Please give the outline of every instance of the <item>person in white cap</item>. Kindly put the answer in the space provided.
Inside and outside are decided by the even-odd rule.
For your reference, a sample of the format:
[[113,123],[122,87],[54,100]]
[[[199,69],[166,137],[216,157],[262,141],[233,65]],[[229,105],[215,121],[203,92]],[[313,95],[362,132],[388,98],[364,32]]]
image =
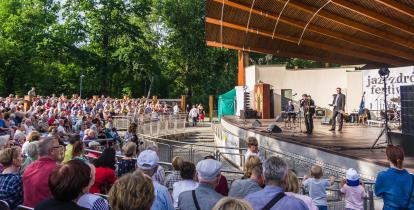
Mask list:
[[345,194],[345,208],[348,209],[358,210],[362,210],[364,209],[363,202],[363,198],[367,196],[364,187],[363,187],[358,174],[356,170],[352,168],[351,168],[347,170],[346,175],[346,179],[341,180],[341,187],[340,191]]
[[214,206],[223,196],[214,190],[215,186],[219,183],[221,170],[221,164],[219,161],[211,159],[206,159],[199,162],[196,167],[197,175],[199,183],[199,186],[194,190],[183,192],[179,195],[178,204],[178,209],[183,210],[211,210]]
[[[141,172],[148,177],[152,179],[153,174],[157,171],[159,158],[155,151],[149,150],[143,150],[139,155],[137,159],[137,166],[138,170],[134,173],[139,173]],[[153,204],[152,205],[151,210],[174,210],[172,200],[167,188],[164,186],[155,181],[153,181],[154,188],[155,194],[156,196]]]

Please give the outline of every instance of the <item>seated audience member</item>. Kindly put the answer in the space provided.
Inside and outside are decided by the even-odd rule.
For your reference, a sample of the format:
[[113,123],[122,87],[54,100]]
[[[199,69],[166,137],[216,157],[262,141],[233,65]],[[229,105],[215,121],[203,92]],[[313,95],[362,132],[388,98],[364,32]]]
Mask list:
[[88,129],[86,130],[85,131],[85,135],[83,139],[83,140],[85,143],[89,143],[89,142],[97,139],[97,132],[94,130]]
[[96,172],[95,179],[94,183],[90,189],[90,193],[96,193],[107,194],[111,186],[112,186],[116,179],[115,172],[115,162],[116,164],[115,150],[112,148],[106,148],[98,159],[94,161],[93,165],[94,164],[96,168]]
[[171,174],[169,174],[166,178],[166,182],[165,186],[171,191],[173,190],[173,184],[177,182],[182,180],[180,173],[180,167],[181,167],[184,160],[182,157],[178,156],[177,156],[173,158],[172,163],[173,170]]
[[245,160],[246,160],[251,156],[256,156],[260,158],[261,162],[264,162],[265,158],[263,154],[259,151],[259,147],[257,139],[254,137],[248,137],[247,142],[247,152],[245,154]]
[[155,197],[154,187],[151,179],[141,173],[130,173],[123,176],[115,182],[108,195],[108,199],[112,210],[138,210],[136,209],[145,210],[150,210],[153,204]]
[[34,132],[29,133],[26,138],[26,141],[23,143],[22,148],[22,154],[26,155],[27,157],[27,148],[30,143],[33,142],[40,140],[40,133],[36,131],[32,131]]
[[221,163],[213,159],[206,159],[198,162],[196,169],[199,183],[199,186],[194,190],[183,192],[179,195],[178,206],[180,210],[192,210],[196,209],[205,210],[211,210],[213,207],[223,196],[214,190],[214,189],[219,182],[220,178],[221,167]]
[[246,159],[245,163],[243,167],[244,174],[242,178],[243,179],[249,179],[251,177],[253,168],[255,168],[257,166],[262,166],[262,163],[259,157],[255,156],[250,156]]
[[414,199],[413,201],[414,192],[412,193],[414,186],[414,180],[413,175],[406,170],[403,165],[404,158],[404,154],[403,149],[399,146],[387,146],[386,151],[386,155],[390,165],[390,167],[388,170],[380,172],[377,177],[375,184],[375,195],[382,198],[384,203],[383,209],[387,210],[390,209],[414,209]]
[[285,209],[306,210],[308,209],[305,203],[301,200],[294,197],[288,196],[284,193],[283,187],[287,181],[287,176],[288,170],[287,165],[285,161],[279,157],[272,156],[264,161],[263,166],[263,174],[266,185],[264,189],[246,196],[244,200],[248,201],[255,210],[264,209],[269,209],[273,210],[280,209]]
[[331,186],[334,182],[336,178],[334,177],[330,177],[330,181],[327,180],[322,178],[323,174],[322,168],[320,166],[314,165],[313,165],[310,170],[311,174],[311,178],[308,178],[308,176],[304,176],[304,179],[303,184],[305,188],[309,190],[309,195],[317,206],[319,210],[326,210],[327,208],[327,200],[326,189]]
[[117,173],[117,177],[120,177],[125,174],[128,173],[135,171],[136,167],[136,154],[137,146],[134,142],[130,141],[124,144],[122,148],[123,152],[123,153],[125,156],[118,162]]
[[20,168],[19,173],[22,174],[23,174],[26,168],[32,163],[37,160],[38,156],[38,142],[34,141],[36,142],[31,142],[28,146],[26,150],[27,155],[26,159],[25,159],[23,164]]
[[95,195],[88,192],[90,188],[94,182],[96,170],[95,166],[91,164],[88,164],[91,170],[91,178],[88,187],[84,190],[88,193],[83,194],[77,201],[77,204],[82,207],[93,210],[110,210],[110,207],[106,199],[105,199],[98,195]]
[[80,140],[80,136],[78,135],[70,135],[68,141],[69,139],[69,144],[66,145],[65,150],[64,158],[63,163],[65,163],[72,159],[73,159],[73,146],[75,142],[79,142]]
[[253,210],[253,209],[250,205],[250,204],[243,200],[229,197],[224,197],[214,206],[212,210]]
[[289,170],[288,173],[288,183],[285,187],[285,194],[289,196],[295,197],[302,200],[307,206],[309,210],[318,210],[318,208],[310,197],[305,195],[299,194],[300,186],[299,181],[297,177],[295,172],[293,170]]
[[352,168],[351,168],[347,170],[346,175],[346,179],[342,180],[341,181],[341,187],[340,192],[344,194],[345,194],[345,208],[348,209],[363,210],[364,208],[364,204],[363,206],[364,199],[367,195],[364,188],[362,183],[356,170]]
[[86,164],[79,160],[71,160],[64,164],[58,166],[50,175],[48,179],[48,184],[52,197],[44,200],[39,203],[35,208],[35,210],[88,210],[87,208],[81,207],[76,204],[77,201],[82,194],[86,193],[91,179],[91,171],[90,167]]
[[[218,185],[215,187],[215,191],[219,193],[224,196],[227,196],[229,191],[227,178],[223,175],[221,175],[219,181]],[[215,160],[215,157],[210,155],[203,158],[206,159],[211,159]]]
[[14,145],[18,145],[19,146],[23,145],[26,139],[25,129],[24,125],[20,125],[16,130],[13,137]]
[[[156,174],[155,172],[152,178],[155,182],[156,181],[162,185],[165,185],[165,172],[164,168],[160,165],[159,166],[158,164]],[[159,149],[157,145],[151,145],[147,147],[147,150],[151,150],[156,152],[156,153],[158,157],[159,151]]]
[[48,179],[44,177],[49,177],[53,170],[57,167],[58,163],[62,161],[63,157],[63,151],[64,147],[60,145],[58,139],[53,137],[47,137],[37,142],[38,144],[39,158],[34,162],[29,165],[24,172],[22,177],[23,181],[24,195],[24,205],[30,207],[35,207],[38,203],[47,198],[51,197],[51,192],[48,186]]
[[232,184],[229,192],[229,196],[237,198],[244,198],[248,195],[261,190],[264,188],[260,187],[264,184],[264,181],[262,173],[263,173],[262,167],[261,165],[257,165],[251,170],[250,177],[247,179],[243,179],[235,180]]
[[198,182],[194,181],[196,178],[196,171],[195,166],[193,163],[184,161],[181,166],[180,169],[180,176],[183,180],[174,183],[173,186],[173,190],[172,195],[174,204],[174,208],[178,209],[178,203],[179,195],[183,192],[193,190],[197,188],[198,186]]
[[[155,151],[151,150],[143,150],[139,155],[137,159],[137,165],[138,171],[135,173],[139,173],[141,172],[147,176],[148,177],[153,177],[157,170],[159,165],[158,163],[159,159],[158,156]],[[173,210],[174,208],[172,202],[171,197],[166,187],[158,183],[157,181],[153,180],[153,183],[156,197],[155,198],[153,205],[152,204],[151,210],[157,210],[161,209],[166,210]]]
[[73,145],[72,155],[72,159],[75,159],[80,160],[87,164],[90,162],[85,158],[84,153],[85,153],[84,148],[84,146],[82,142],[78,141],[76,141]]
[[0,200],[6,201],[9,205],[11,209],[15,209],[19,205],[23,203],[23,188],[22,179],[18,172],[21,166],[23,161],[21,155],[21,149],[18,147],[14,147],[10,148],[7,148],[0,151],[0,162],[4,167],[3,171],[0,175]]
[[[91,150],[98,151],[100,146],[101,146],[99,142],[93,141],[88,144],[88,148]],[[99,158],[101,154],[99,153],[101,152],[97,152],[89,151],[91,152],[87,152],[86,156],[91,158],[95,159]]]

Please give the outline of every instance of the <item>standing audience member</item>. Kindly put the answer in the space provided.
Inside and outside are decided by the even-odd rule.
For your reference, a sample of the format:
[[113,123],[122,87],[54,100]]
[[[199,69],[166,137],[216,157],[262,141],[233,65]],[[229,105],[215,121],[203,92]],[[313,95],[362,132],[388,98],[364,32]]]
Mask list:
[[198,111],[195,105],[193,105],[191,110],[189,112],[189,117],[191,117],[192,121],[192,126],[195,127],[197,126],[197,122],[199,114],[198,115]]
[[244,173],[242,179],[249,179],[251,177],[253,168],[255,168],[257,166],[262,166],[262,163],[259,157],[257,156],[249,156],[246,160],[243,167]]
[[130,173],[123,176],[115,182],[108,195],[108,199],[112,210],[150,210],[153,204],[155,197],[154,187],[151,179],[141,173]]
[[106,148],[102,153],[102,154],[93,164],[95,165],[96,169],[95,179],[94,183],[91,187],[90,189],[90,193],[96,193],[107,194],[111,186],[112,186],[116,179],[115,172],[115,166],[116,162],[115,151],[113,148]]
[[263,162],[265,161],[265,158],[263,154],[259,151],[259,147],[257,139],[254,137],[248,137],[247,142],[247,152],[245,154],[245,160],[246,160],[251,156],[258,156],[262,163]]
[[117,169],[117,177],[120,177],[125,174],[128,173],[135,171],[136,167],[136,156],[137,146],[134,142],[130,141],[124,144],[122,148],[124,156],[123,159],[118,162]]
[[340,191],[345,194],[345,208],[347,209],[360,210],[364,210],[363,201],[363,200],[366,196],[366,193],[364,188],[361,182],[358,174],[356,170],[352,168],[351,168],[347,170],[346,175],[346,180],[341,180],[341,187]]
[[375,194],[383,199],[384,205],[383,209],[387,210],[402,209],[414,209],[413,191],[414,185],[414,176],[405,169],[403,165],[404,157],[404,153],[401,147],[391,145],[386,148],[386,155],[390,165],[389,169],[378,174],[375,185]]
[[[152,177],[153,180],[156,181],[162,185],[165,185],[165,172],[164,168],[160,165],[158,165],[157,168],[156,172]],[[154,144],[154,145],[149,146],[148,145],[147,150],[151,150],[156,152],[157,156],[158,156],[159,152],[159,150],[158,146]]]
[[101,196],[89,193],[90,188],[94,182],[96,171],[96,169],[94,165],[90,164],[88,164],[91,170],[91,178],[89,184],[85,190],[86,192],[77,200],[77,204],[82,207],[93,210],[110,210],[110,207],[106,199],[102,198]]
[[215,191],[214,189],[219,182],[220,178],[221,167],[221,163],[213,159],[204,159],[198,163],[196,168],[198,177],[199,185],[196,189],[189,191],[183,192],[179,195],[178,204],[178,208],[181,210],[192,210],[196,209],[203,210],[211,210],[214,206],[223,196]]
[[223,198],[214,206],[212,210],[253,210],[253,209],[250,205],[250,204],[243,200],[229,197],[224,197],[226,198]]
[[301,200],[294,197],[288,196],[284,193],[283,187],[287,182],[287,176],[288,170],[287,165],[285,161],[279,157],[272,156],[266,160],[263,164],[263,174],[266,185],[264,189],[246,196],[244,199],[250,203],[254,210],[269,209],[273,210],[280,209],[285,209],[306,210],[308,209],[305,203]]
[[[228,196],[228,193],[229,191],[227,178],[223,175],[221,175],[219,179],[219,182],[217,186],[216,184],[215,191],[217,192],[224,196]],[[211,159],[216,160],[214,156],[210,155],[207,156],[203,158],[206,159]]]
[[257,165],[251,170],[251,174],[249,178],[236,180],[232,183],[229,193],[229,196],[237,198],[244,198],[248,195],[261,190],[264,188],[260,187],[264,184],[263,173],[262,167],[261,165]]
[[180,169],[184,161],[183,157],[177,156],[173,158],[172,163],[173,170],[171,174],[169,174],[166,178],[166,182],[165,186],[167,187],[170,192],[171,190],[172,192],[174,183],[175,183],[182,180],[182,178],[180,174]]
[[288,173],[288,183],[285,187],[285,194],[289,196],[295,197],[302,200],[307,206],[309,210],[318,210],[318,208],[310,197],[305,195],[299,194],[300,184],[296,174],[293,170],[289,170]]
[[19,173],[22,174],[23,174],[26,168],[32,163],[37,160],[38,156],[38,142],[34,141],[36,142],[31,142],[28,146],[26,150],[27,156],[23,164],[20,168]]
[[29,165],[24,172],[22,177],[23,181],[24,195],[24,205],[30,207],[35,207],[38,203],[47,198],[51,197],[51,192],[48,186],[48,179],[45,177],[49,177],[52,172],[63,159],[63,151],[64,147],[60,145],[58,139],[54,137],[46,137],[38,142],[39,156],[38,160]]
[[86,164],[79,160],[72,160],[62,165],[59,165],[50,175],[48,179],[48,185],[50,190],[53,197],[42,201],[36,206],[35,210],[88,210],[87,208],[81,207],[76,203],[78,199],[82,194],[86,193],[91,179],[91,171],[90,167]]
[[327,200],[326,189],[331,186],[334,182],[335,181],[335,177],[330,177],[330,181],[326,180],[327,179],[322,179],[323,173],[321,166],[313,165],[310,170],[311,174],[311,178],[307,177],[309,176],[304,176],[304,179],[303,184],[305,188],[309,190],[309,194],[312,199],[317,206],[319,210],[327,210]]
[[174,183],[173,186],[173,190],[172,194],[174,203],[174,208],[178,209],[178,203],[179,195],[183,192],[196,189],[198,186],[198,182],[194,181],[196,178],[196,171],[195,166],[193,163],[189,162],[183,162],[181,167],[180,168],[180,175],[182,179],[183,180]]
[[[139,173],[141,172],[147,176],[149,177],[153,177],[154,173],[156,173],[159,164],[158,163],[159,159],[157,154],[155,151],[151,150],[143,150],[139,155],[137,159],[137,167],[140,170],[134,173]],[[174,208],[172,202],[171,197],[166,187],[158,183],[157,181],[153,180],[153,183],[156,197],[154,202],[151,208],[151,210],[173,210]]]
[[0,200],[6,201],[9,205],[11,209],[15,209],[19,205],[23,203],[23,185],[21,176],[18,173],[19,169],[21,166],[23,161],[21,155],[21,149],[18,147],[13,147],[11,148],[7,148],[0,151],[0,163],[3,165],[4,169],[0,176]]

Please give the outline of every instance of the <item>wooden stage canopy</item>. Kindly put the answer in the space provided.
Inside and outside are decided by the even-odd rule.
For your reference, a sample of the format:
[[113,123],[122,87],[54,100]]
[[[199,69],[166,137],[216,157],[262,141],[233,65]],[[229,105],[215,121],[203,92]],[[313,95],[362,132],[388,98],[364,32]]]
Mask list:
[[282,57],[290,57],[346,65],[364,64],[371,67],[394,66],[409,66],[414,64],[414,0],[408,0],[261,0],[206,0],[206,41],[208,46],[220,47],[244,51],[256,52],[266,54],[271,54]]

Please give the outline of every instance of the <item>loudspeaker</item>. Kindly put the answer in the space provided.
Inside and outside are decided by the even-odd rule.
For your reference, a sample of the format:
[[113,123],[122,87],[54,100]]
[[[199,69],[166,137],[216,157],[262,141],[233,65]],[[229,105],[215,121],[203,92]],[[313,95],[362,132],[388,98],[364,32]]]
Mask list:
[[278,115],[275,120],[277,121],[275,122],[283,122],[283,117],[279,115]]
[[257,111],[253,110],[240,110],[240,118],[243,119],[255,119],[257,116]]
[[254,128],[258,127],[261,127],[262,125],[262,123],[258,120],[257,119],[252,123],[252,127],[256,127]]
[[282,131],[282,129],[276,125],[272,124],[271,123],[267,129],[268,132],[273,133],[281,133]]
[[323,117],[321,121],[321,125],[332,125],[332,119],[327,117]]
[[408,135],[414,136],[414,114],[413,116],[414,110],[414,85],[409,85],[411,86],[401,86],[400,88],[401,104],[401,115],[402,133]]

